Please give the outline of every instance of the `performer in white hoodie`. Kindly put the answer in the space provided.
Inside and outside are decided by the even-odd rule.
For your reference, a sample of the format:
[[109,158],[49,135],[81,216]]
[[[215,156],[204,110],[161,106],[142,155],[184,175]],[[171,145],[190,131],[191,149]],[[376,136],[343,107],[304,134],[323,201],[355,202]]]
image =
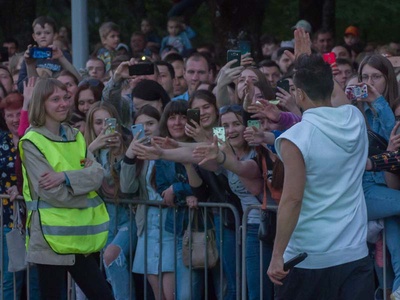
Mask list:
[[[269,277],[276,285],[276,299],[373,299],[373,270],[366,243],[367,223],[367,211],[362,186],[362,178],[367,157],[367,136],[364,118],[358,109],[351,105],[344,105],[334,109],[331,104],[331,96],[334,85],[330,66],[324,62],[321,56],[302,54],[295,63],[294,83],[296,88],[296,102],[304,111],[302,121],[289,129],[278,138],[275,144],[276,149],[285,166],[284,188],[278,212],[277,233],[272,258],[268,272]],[[290,271],[283,271],[283,263],[301,252],[308,252],[308,257]]]

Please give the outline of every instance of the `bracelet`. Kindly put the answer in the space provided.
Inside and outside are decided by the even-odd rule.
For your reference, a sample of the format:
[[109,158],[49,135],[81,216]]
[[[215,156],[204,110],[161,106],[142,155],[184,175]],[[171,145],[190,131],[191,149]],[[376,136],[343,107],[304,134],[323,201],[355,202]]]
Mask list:
[[225,163],[226,159],[226,153],[225,152],[221,150],[220,152],[222,153],[223,157],[223,158],[222,162],[219,162],[217,163],[221,165]]

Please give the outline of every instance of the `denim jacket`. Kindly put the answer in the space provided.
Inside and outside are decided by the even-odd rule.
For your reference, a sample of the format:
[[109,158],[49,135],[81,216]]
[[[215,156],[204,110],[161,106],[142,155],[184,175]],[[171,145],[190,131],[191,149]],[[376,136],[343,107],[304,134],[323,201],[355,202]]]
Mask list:
[[[364,103],[364,110],[367,121],[370,129],[377,133],[383,137],[387,140],[389,140],[391,131],[395,124],[395,120],[393,112],[385,98],[382,95],[372,102],[372,107],[375,111],[374,113],[371,108],[371,107]],[[365,172],[363,178],[363,183],[370,182],[374,182],[378,184],[382,184],[386,185],[386,183],[383,172]]]
[[[174,202],[176,206],[168,209],[165,225],[166,232],[174,233],[174,223],[175,221],[177,235],[181,236],[186,228],[188,223],[188,209],[186,205],[186,196],[194,195],[189,184],[185,167],[182,164],[164,160],[157,160],[155,164],[156,170],[156,181],[157,191],[161,196],[161,193],[172,185],[175,196]],[[174,210],[177,212],[174,220]]]

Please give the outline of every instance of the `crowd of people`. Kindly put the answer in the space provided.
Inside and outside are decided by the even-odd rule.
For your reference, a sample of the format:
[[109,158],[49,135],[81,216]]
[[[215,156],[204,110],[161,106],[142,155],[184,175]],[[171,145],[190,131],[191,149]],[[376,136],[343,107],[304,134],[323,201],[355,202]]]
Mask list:
[[[250,48],[241,50],[239,59],[218,63],[212,44],[195,45],[190,41],[197,33],[175,16],[169,18],[166,28],[169,34],[161,39],[149,18],[142,20],[140,30],[132,33],[129,43],[121,43],[119,25],[107,21],[99,27],[100,42],[88,59],[84,71],[73,67],[69,32],[65,26],[58,29],[52,17],[42,16],[33,21],[33,43],[19,53],[16,39],[8,38],[2,44],[8,48],[9,60],[0,64],[0,194],[10,194],[3,201],[3,236],[13,229],[13,209],[17,196],[23,196],[26,209],[22,211],[26,225],[26,260],[30,265],[30,299],[62,299],[66,293],[66,273],[70,273],[77,284],[77,299],[140,299],[143,284],[132,280],[132,273],[145,275],[155,299],[204,299],[204,269],[191,269],[183,263],[183,236],[194,213],[202,220],[200,227],[215,229],[221,262],[208,272],[214,296],[220,299],[237,299],[237,275],[241,266],[235,264],[237,239],[235,223],[227,210],[210,210],[205,214],[199,202],[232,203],[241,217],[251,206],[261,205],[265,196],[269,207],[278,203],[266,187],[268,180],[277,179],[276,165],[283,162],[284,174],[278,211],[275,243],[259,240],[260,209],[251,209],[246,215],[246,244],[241,246],[245,253],[247,299],[374,299],[384,293],[400,300],[400,179],[398,175],[400,136],[396,122],[400,117],[397,56],[400,52],[400,42],[379,46],[362,41],[359,28],[350,25],[342,36],[335,39],[331,30],[324,28],[314,31],[305,19],[293,25],[294,40],[280,42],[271,34],[260,36],[263,61],[254,61]],[[24,270],[14,274],[7,271],[8,258],[7,243],[3,240],[3,298],[12,299],[14,284],[19,298],[24,281]],[[308,257],[290,272],[283,270],[283,262],[302,252],[307,252]],[[161,206],[128,205],[134,199],[154,201]],[[383,290],[383,264],[387,265],[387,290]],[[37,58],[33,53],[45,49],[51,56]],[[386,230],[387,250],[382,247],[382,228]],[[388,261],[381,260],[383,251],[390,253]],[[187,112],[198,112],[198,120]],[[354,97],[355,90],[363,92]]]

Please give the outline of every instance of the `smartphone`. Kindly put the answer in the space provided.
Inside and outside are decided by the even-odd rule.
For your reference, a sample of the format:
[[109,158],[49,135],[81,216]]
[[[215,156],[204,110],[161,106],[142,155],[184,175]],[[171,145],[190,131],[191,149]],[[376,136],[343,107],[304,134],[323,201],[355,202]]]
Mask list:
[[237,63],[236,61],[232,66],[231,64],[231,68],[239,67],[241,63],[241,51],[239,50],[232,50],[232,49],[227,51],[227,62],[231,61],[235,59],[237,59]]
[[144,128],[143,124],[136,124],[131,126],[131,131],[133,135],[133,137],[137,137],[135,136],[139,133],[138,139],[144,138],[145,136]]
[[116,130],[116,119],[114,118],[105,118],[105,124],[107,127],[106,132],[105,130],[105,134],[111,134],[115,132]]
[[223,127],[214,127],[213,130],[213,136],[217,136],[218,140],[220,140],[224,142],[226,141],[225,134],[225,128]]
[[361,86],[351,85],[347,86],[345,90],[345,93],[347,97],[350,101],[354,101],[361,98],[362,99],[364,99],[368,97],[368,88],[366,84],[365,84]]
[[251,45],[250,41],[244,40],[240,40],[239,42],[238,40],[238,44],[241,54],[243,55],[247,53],[250,53],[251,51]]
[[261,125],[260,120],[248,120],[247,122],[247,126],[249,127],[253,127],[253,126],[259,129],[261,128]]
[[291,269],[298,264],[304,260],[308,255],[306,252],[303,252],[294,257],[288,261],[284,263],[284,268],[283,266],[284,271],[287,271]]
[[41,47],[33,47],[29,49],[29,53],[31,58],[40,59],[47,59],[52,57],[52,49],[47,47],[39,48]]
[[131,76],[138,75],[136,76],[145,75],[150,75],[154,74],[154,64],[150,62],[140,62],[142,63],[138,63],[131,66],[129,66],[129,75]]
[[193,123],[190,121],[192,120],[196,122],[200,125],[200,110],[198,109],[188,109],[187,112],[187,122],[193,127],[195,127]]
[[277,83],[277,87],[279,87],[283,89],[289,93],[290,93],[290,87],[289,80],[285,79],[281,80],[280,79]]
[[7,47],[0,47],[0,62],[7,62],[9,60],[8,49]]
[[328,63],[330,65],[336,62],[336,56],[334,52],[330,52],[328,53],[324,53],[323,56],[324,61]]

